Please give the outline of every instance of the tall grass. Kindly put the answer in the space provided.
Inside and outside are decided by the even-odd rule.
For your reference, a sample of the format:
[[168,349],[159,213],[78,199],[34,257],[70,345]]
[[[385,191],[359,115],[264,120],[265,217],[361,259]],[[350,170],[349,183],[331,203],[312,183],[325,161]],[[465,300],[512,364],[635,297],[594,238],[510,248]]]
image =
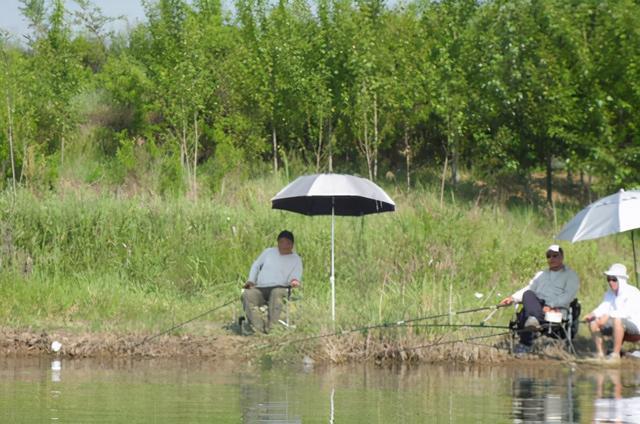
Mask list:
[[[297,326],[311,333],[330,326],[330,217],[310,217],[270,209],[269,199],[287,182],[277,177],[227,185],[220,195],[196,201],[184,199],[174,200],[140,196],[125,198],[80,190],[69,194],[19,192],[14,202],[9,193],[0,195],[0,320],[7,326],[49,330],[56,329],[147,333],[163,329],[238,296],[251,263],[264,247],[274,245],[277,233],[286,227],[296,234],[296,248],[304,262],[302,299],[294,303]],[[397,212],[358,218],[336,217],[336,278],[338,326],[346,327],[490,305],[524,285],[536,271],[546,265],[544,254],[554,235],[552,214],[539,209],[520,206],[512,208],[452,198],[441,207],[438,189],[421,188],[408,192],[385,187],[397,204]],[[600,274],[611,262],[622,261],[632,268],[631,248],[627,237],[620,235],[596,241],[564,245],[566,261],[582,278],[580,296],[586,311],[595,305],[606,287]],[[207,324],[231,322],[234,308],[227,308],[190,326],[186,331],[205,331]],[[566,222],[575,210],[559,210],[559,222]],[[498,313],[493,322],[505,322],[508,313]],[[458,322],[475,318],[459,317]]]

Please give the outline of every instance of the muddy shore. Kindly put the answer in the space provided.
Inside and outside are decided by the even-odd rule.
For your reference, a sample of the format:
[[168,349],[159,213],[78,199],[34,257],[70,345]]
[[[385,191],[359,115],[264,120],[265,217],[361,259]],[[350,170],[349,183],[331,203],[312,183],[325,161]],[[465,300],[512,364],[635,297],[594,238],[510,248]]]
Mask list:
[[[278,360],[308,360],[318,363],[330,363],[369,362],[374,363],[397,362],[436,362],[451,361],[489,363],[497,363],[514,360],[508,349],[508,340],[504,338],[483,343],[449,343],[438,340],[419,340],[412,338],[390,341],[368,335],[353,334],[299,343],[300,337],[294,334],[259,336],[245,336],[228,333],[203,336],[195,335],[165,335],[150,340],[144,335],[122,335],[106,333],[75,333],[63,331],[39,331],[2,328],[0,332],[0,356],[25,356],[54,355],[67,358],[91,358],[102,357],[125,358],[170,358],[179,357],[196,359],[244,362],[266,357]],[[539,359],[569,361],[576,359],[560,346],[552,343],[537,346],[535,354],[525,359]],[[589,354],[584,341],[577,343],[579,358]],[[56,340],[62,345],[59,352],[52,352],[52,344]]]

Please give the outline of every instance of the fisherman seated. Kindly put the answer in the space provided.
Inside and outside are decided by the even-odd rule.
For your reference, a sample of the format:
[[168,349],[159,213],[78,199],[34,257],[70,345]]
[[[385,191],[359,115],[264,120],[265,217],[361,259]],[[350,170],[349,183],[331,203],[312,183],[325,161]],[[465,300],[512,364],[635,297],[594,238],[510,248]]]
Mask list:
[[[284,298],[287,297],[291,288],[299,287],[302,276],[302,260],[293,250],[294,244],[294,237],[292,233],[285,230],[278,235],[277,246],[265,249],[252,265],[242,296],[243,308],[253,330],[268,333],[279,320]],[[268,318],[265,323],[259,308],[266,305],[268,309]]]
[[[581,305],[577,298],[573,300],[568,308],[553,308],[560,311],[556,311],[552,310],[546,313],[543,319],[539,321],[538,326],[527,326],[523,307],[516,308],[516,315],[514,320],[510,321],[509,326],[515,335],[520,335],[525,332],[530,333],[533,340],[540,335],[565,341],[570,350],[575,353],[572,341],[577,334],[580,321]],[[514,353],[518,354],[527,353],[531,350],[524,349],[520,346],[516,346]]]
[[523,306],[518,323],[520,343],[516,346],[515,353],[520,354],[531,352],[534,335],[546,321],[544,315],[555,312],[562,315],[562,320],[568,319],[571,302],[575,300],[579,287],[579,279],[576,273],[564,264],[564,256],[562,248],[554,243],[546,250],[546,257],[550,268],[541,271],[536,274],[527,286],[502,300],[500,305],[507,305],[520,302]]

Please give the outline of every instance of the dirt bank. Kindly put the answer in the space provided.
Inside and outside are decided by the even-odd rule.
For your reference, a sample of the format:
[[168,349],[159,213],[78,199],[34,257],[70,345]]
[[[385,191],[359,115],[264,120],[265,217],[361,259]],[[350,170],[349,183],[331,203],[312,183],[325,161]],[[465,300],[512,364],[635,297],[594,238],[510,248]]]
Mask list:
[[216,359],[232,359],[243,353],[253,342],[246,337],[233,335],[199,336],[186,335],[182,336],[160,336],[145,343],[145,335],[121,335],[106,333],[74,333],[62,331],[42,332],[27,330],[0,329],[0,353],[4,355],[41,355],[54,353],[51,348],[52,342],[57,341],[63,345],[57,354],[64,357],[98,357],[102,356],[121,357],[160,357],[195,356]]
[[[232,328],[218,326],[206,335],[165,335],[157,337],[141,334],[125,334],[60,331],[35,331],[31,329],[0,328],[0,356],[28,356],[55,355],[67,358],[109,357],[114,358],[174,358],[178,357],[242,363],[258,361],[264,358],[275,361],[288,362],[309,361],[319,364],[334,364],[364,362],[380,364],[406,362],[422,363],[437,362],[457,362],[486,364],[533,360],[537,362],[543,360],[579,362],[592,355],[592,343],[587,337],[577,337],[573,342],[578,353],[577,357],[570,354],[561,342],[544,337],[535,340],[533,353],[523,358],[516,358],[510,353],[508,336],[484,337],[472,334],[446,334],[429,338],[412,335],[392,338],[372,332],[366,333],[349,333],[322,337],[294,332],[279,332],[275,334],[243,336]],[[60,352],[52,352],[52,344],[55,340],[61,344]],[[624,363],[636,366],[640,363],[639,359],[624,359]],[[627,348],[638,348],[631,344]]]
[[[20,330],[4,328],[0,330],[0,355],[30,356],[54,354],[67,358],[102,357],[148,357],[153,358],[186,357],[230,361],[244,361],[266,357],[278,360],[305,357],[318,363],[372,362],[376,363],[407,362],[436,362],[449,361],[495,363],[513,360],[508,348],[508,341],[505,337],[483,341],[483,343],[459,342],[442,336],[436,340],[413,337],[390,340],[370,334],[350,334],[306,340],[304,335],[293,333],[266,335],[242,336],[229,332],[206,336],[190,335],[166,335],[148,340],[145,335],[121,335],[109,333],[77,333],[65,331],[49,331]],[[566,360],[572,358],[560,346],[549,344],[539,346],[536,353],[528,359],[538,358]],[[61,350],[55,354],[52,349],[53,341],[61,342]]]

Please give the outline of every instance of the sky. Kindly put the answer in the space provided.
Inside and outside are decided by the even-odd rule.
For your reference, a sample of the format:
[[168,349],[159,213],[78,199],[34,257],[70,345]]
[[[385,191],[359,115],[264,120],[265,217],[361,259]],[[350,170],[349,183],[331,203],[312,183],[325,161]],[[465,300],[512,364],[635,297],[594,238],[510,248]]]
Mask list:
[[[91,2],[100,8],[105,16],[113,17],[122,16],[126,17],[126,22],[122,21],[115,24],[112,29],[123,29],[127,27],[127,23],[134,24],[145,20],[144,9],[140,0],[92,0]],[[7,30],[19,38],[24,34],[28,33],[28,28],[27,23],[23,18],[19,8],[23,6],[19,0],[0,0],[0,28]],[[65,0],[65,4],[70,9],[74,9],[75,3],[71,0]],[[51,5],[51,0],[45,0],[47,5]]]

